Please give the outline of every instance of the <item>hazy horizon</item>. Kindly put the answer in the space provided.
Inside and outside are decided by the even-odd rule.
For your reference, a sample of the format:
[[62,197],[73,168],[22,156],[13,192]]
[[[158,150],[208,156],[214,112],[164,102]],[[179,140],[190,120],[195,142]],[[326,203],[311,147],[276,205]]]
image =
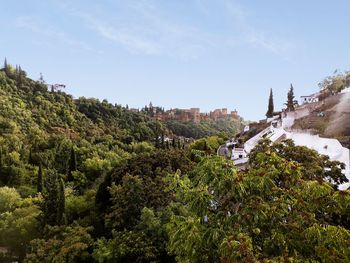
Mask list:
[[350,5],[347,1],[333,1],[329,3],[314,1],[294,1],[289,3],[278,1],[253,1],[249,2],[228,0],[198,0],[170,2],[146,0],[114,1],[110,0],[99,3],[92,1],[50,1],[29,0],[18,5],[15,1],[3,3],[0,14],[6,24],[0,30],[1,57],[7,59],[10,64],[19,64],[33,79],[38,79],[41,71],[47,83],[62,83],[67,85],[67,92],[75,96],[93,97],[139,109],[150,102],[168,109],[199,107],[204,113],[217,108],[236,109],[245,120],[259,120],[265,116],[270,87],[274,90],[275,109],[279,110],[286,101],[288,88],[293,83],[297,100],[302,95],[307,95],[318,90],[317,84],[336,69],[345,70],[349,69],[347,61],[350,55],[346,48],[350,36],[346,34],[347,12]]

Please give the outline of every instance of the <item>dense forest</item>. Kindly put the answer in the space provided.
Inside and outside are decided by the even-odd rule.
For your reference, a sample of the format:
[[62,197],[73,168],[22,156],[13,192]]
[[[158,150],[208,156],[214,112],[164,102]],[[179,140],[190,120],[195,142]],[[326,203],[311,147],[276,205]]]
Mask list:
[[215,124],[199,124],[194,127],[189,123],[164,123],[152,120],[144,113],[130,111],[125,107],[94,99],[81,98],[77,99],[61,91],[49,90],[43,79],[36,81],[30,79],[22,69],[6,63],[0,73],[0,262],[163,262],[350,262],[350,190],[339,191],[336,184],[348,181],[341,171],[344,164],[332,161],[305,147],[295,146],[291,140],[272,145],[269,141],[263,141],[250,153],[249,168],[240,171],[232,162],[216,155],[217,149],[237,127]]

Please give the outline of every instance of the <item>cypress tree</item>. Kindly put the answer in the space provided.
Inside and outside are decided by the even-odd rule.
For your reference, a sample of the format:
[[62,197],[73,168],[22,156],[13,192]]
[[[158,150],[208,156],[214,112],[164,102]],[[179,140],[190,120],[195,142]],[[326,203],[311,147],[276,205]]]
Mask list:
[[295,110],[294,103],[294,89],[292,84],[291,83],[290,89],[287,95],[287,104],[286,102],[287,110],[289,111],[293,111]]
[[270,90],[269,101],[268,105],[268,109],[266,115],[267,118],[271,118],[273,116],[274,110],[273,94],[273,92],[271,88]]
[[180,139],[176,142],[178,143],[177,148],[180,149],[181,149],[181,143]]
[[74,177],[73,179],[73,175],[72,173],[77,170],[76,154],[74,149],[72,146],[71,150],[71,154],[68,167],[68,171],[67,180],[69,181],[73,181]]
[[52,171],[46,176],[46,180],[45,184],[46,188],[46,192],[44,196],[43,207],[43,218],[44,224],[52,225],[59,225],[62,220],[60,213],[61,208],[59,204],[60,196],[60,189],[59,180],[56,171]]
[[7,60],[5,57],[4,66],[4,70],[7,76],[8,75],[10,74],[9,65],[7,62]]
[[19,89],[20,88],[22,87],[22,78],[23,72],[20,65],[19,64],[17,71],[16,77],[17,81],[17,85]]
[[36,164],[34,159],[33,156],[32,152],[32,148],[30,148],[28,162],[30,165],[35,165]]
[[40,192],[41,193],[43,189],[43,181],[42,166],[43,165],[39,164],[39,167],[37,179],[37,192]]
[[66,224],[65,211],[65,189],[64,182],[62,178],[60,178],[59,181],[59,185],[58,202],[58,207],[57,220],[58,224],[63,225],[61,224]]

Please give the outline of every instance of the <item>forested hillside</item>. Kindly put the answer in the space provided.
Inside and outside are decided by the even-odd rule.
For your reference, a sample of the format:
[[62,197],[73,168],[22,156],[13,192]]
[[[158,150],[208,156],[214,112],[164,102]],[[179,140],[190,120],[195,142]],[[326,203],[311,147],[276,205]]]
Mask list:
[[[236,168],[233,162],[216,156],[216,150],[226,139],[222,131],[230,132],[229,128],[217,129],[217,136],[205,137],[188,144],[180,135],[192,138],[179,123],[163,123],[152,120],[141,112],[132,112],[124,107],[93,99],[82,98],[75,100],[69,95],[59,91],[48,91],[44,82],[28,79],[24,71],[6,64],[0,72],[0,262],[129,262],[339,262],[350,262],[350,191],[337,191],[337,184],[347,181],[341,170],[343,165],[304,147],[297,147],[289,140],[273,146],[267,141],[261,142],[251,154],[249,168],[243,171]],[[208,131],[190,132],[198,137],[212,135],[216,129],[208,127]],[[167,136],[173,140],[164,140]]]
[[230,136],[234,135],[240,131],[242,127],[242,120],[240,119],[233,121],[231,120],[222,119],[215,121],[203,121],[199,123],[189,122],[183,122],[172,120],[174,121],[166,121],[165,124],[168,129],[175,134],[189,138],[193,138],[198,139],[203,137],[215,135],[220,133],[224,136]]

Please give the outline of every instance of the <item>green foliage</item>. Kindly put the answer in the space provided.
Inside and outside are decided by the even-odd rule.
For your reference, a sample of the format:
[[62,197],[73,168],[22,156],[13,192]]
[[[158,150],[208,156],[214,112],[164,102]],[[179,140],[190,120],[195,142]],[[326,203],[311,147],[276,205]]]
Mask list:
[[166,253],[166,242],[167,238],[164,223],[160,217],[155,214],[153,210],[144,207],[141,212],[141,216],[139,224],[135,227],[133,231],[127,230],[113,232],[113,238],[109,240],[103,239],[99,239],[97,242],[97,247],[94,252],[94,258],[99,262],[168,262],[174,262],[173,258]]
[[192,150],[200,150],[209,153],[216,153],[216,152],[220,145],[221,145],[226,141],[222,138],[217,136],[210,136],[212,137],[208,137],[197,140],[190,144],[189,149]]
[[89,228],[85,228],[78,225],[71,225],[73,226],[49,227],[47,230],[46,239],[34,239],[30,244],[29,252],[26,257],[25,262],[30,263],[52,263],[59,263],[64,262],[68,263],[85,262],[91,262],[92,259],[90,254],[90,250],[93,246],[93,239],[89,233],[93,229]]
[[140,216],[141,210],[146,204],[144,187],[142,181],[142,179],[137,176],[126,175],[122,179],[122,183],[119,185],[114,185],[110,188],[112,207],[111,205],[110,212],[106,216],[106,224],[114,229],[123,229],[127,227],[127,226],[132,227],[136,224]]
[[[343,207],[350,194],[350,191],[337,191],[330,184],[320,180],[316,181],[318,174],[311,176],[312,170],[306,178],[303,173],[306,164],[282,157],[269,147],[262,151],[257,151],[252,161],[252,167],[245,173],[237,172],[232,162],[218,157],[204,158],[193,171],[184,177],[177,174],[168,177],[171,191],[175,191],[175,201],[171,205],[173,214],[167,226],[168,234],[170,239],[168,244],[170,251],[176,255],[178,261],[187,262],[217,262],[217,258],[224,262],[257,262],[269,260],[279,262],[281,258],[299,261],[305,261],[309,260],[331,262],[345,262],[350,260],[349,248],[350,236],[349,225],[346,217],[348,206]],[[338,234],[339,240],[331,239]],[[279,146],[280,150],[287,146]]]
[[316,180],[321,181],[325,180],[333,184],[341,184],[349,181],[343,173],[342,174],[342,169],[344,169],[344,164],[337,161],[330,161],[329,156],[321,156],[315,151],[303,146],[296,146],[292,140],[286,140],[279,144],[271,145],[271,143],[268,139],[260,142],[256,147],[250,154],[250,163],[253,167],[257,167],[260,163],[258,156],[265,152],[272,152],[290,161],[295,161],[301,165],[302,175],[304,179],[309,180]]
[[[193,123],[166,122],[153,121],[154,113],[165,110],[151,106],[140,112],[133,112],[124,107],[93,99],[82,98],[75,100],[71,96],[60,91],[48,91],[43,79],[36,81],[30,80],[19,66],[15,68],[7,64],[0,72],[0,187],[0,227],[0,249],[9,251],[0,257],[0,262],[176,262],[349,262],[350,191],[338,191],[336,185],[347,180],[340,171],[343,165],[304,147],[298,147],[288,140],[276,146],[263,141],[251,154],[248,171],[238,171],[231,162],[216,156],[216,149],[240,128],[241,120]],[[198,138],[190,145],[180,136]],[[170,145],[166,137],[174,138]]]
[[329,76],[319,83],[319,87],[320,87],[322,93],[334,94],[339,92],[345,88],[350,86],[350,72],[343,72],[345,73],[335,71],[334,75],[333,76]]
[[73,147],[71,149],[71,153],[69,161],[68,170],[68,174],[67,179],[68,181],[72,181],[73,179],[73,174],[71,174],[77,170],[77,164],[75,151]]
[[6,186],[0,188],[0,213],[3,213],[7,211],[13,211],[19,204],[21,200],[21,198],[19,194],[16,190],[17,189],[6,187]]
[[241,120],[234,120],[221,119],[216,121],[205,121],[198,123],[190,122],[168,121],[166,123],[167,128],[173,133],[178,136],[182,136],[184,137],[198,139],[204,137],[216,135],[221,133],[227,136],[231,136],[235,134],[240,131],[241,127]]
[[93,220],[91,217],[91,211],[94,211],[96,190],[88,190],[82,195],[77,195],[72,191],[67,194],[65,202],[65,213],[68,225],[75,221],[83,225],[91,225]]
[[287,103],[285,104],[287,107],[287,111],[294,111],[295,109],[294,91],[294,89],[292,83],[290,89],[288,92],[287,99]]
[[57,173],[50,171],[46,178],[46,191],[44,194],[44,199],[42,207],[43,213],[43,220],[44,224],[47,224],[52,226],[59,225],[64,223],[64,219],[65,197],[63,180],[58,177]]
[[40,210],[37,204],[40,200],[40,198],[35,199],[31,198],[22,199],[14,188],[2,187],[0,190],[0,203],[1,207],[0,212],[0,246],[6,246],[9,250],[9,254],[16,254],[21,260],[25,255],[26,247],[30,241],[39,235],[38,231],[39,223],[37,219],[40,214]]

